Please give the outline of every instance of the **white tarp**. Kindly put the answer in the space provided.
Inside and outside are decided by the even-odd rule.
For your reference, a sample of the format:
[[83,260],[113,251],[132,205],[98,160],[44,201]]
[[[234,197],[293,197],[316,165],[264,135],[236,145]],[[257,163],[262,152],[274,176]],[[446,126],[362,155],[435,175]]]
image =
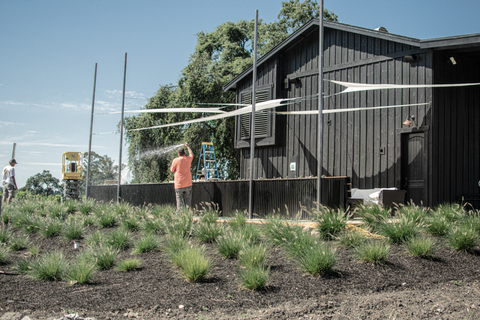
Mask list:
[[454,87],[475,86],[480,85],[480,83],[474,83],[452,84],[410,84],[406,85],[400,84],[367,84],[346,82],[333,80],[328,80],[347,88],[341,92],[343,93],[363,91],[373,90],[388,89],[397,89],[420,88],[438,88],[442,87],[446,88],[450,87]]
[[[219,109],[221,108],[160,108],[156,109],[148,109],[134,110],[124,111],[124,113],[178,113],[184,112],[211,113],[225,113],[227,112]],[[120,111],[116,112],[105,113],[108,114],[119,114],[122,112]]]
[[[149,127],[143,128],[132,129],[129,131],[137,131],[149,129],[159,128],[189,124],[208,121],[220,119],[239,115],[251,113],[252,111],[252,104],[247,106],[230,112],[227,112],[222,114],[205,117],[186,121],[167,124]],[[290,101],[296,99],[278,99],[274,100],[271,100],[259,103],[257,103],[255,111],[261,111],[267,109],[274,108],[279,106],[284,105]]]
[[[416,106],[427,105],[431,103],[419,103],[417,104],[406,104],[402,105],[384,106],[371,107],[359,108],[355,108],[335,109],[331,109],[323,110],[322,113],[325,114],[348,112],[354,111],[371,110],[389,108],[393,108],[411,106]],[[280,112],[276,112],[277,114],[294,115],[314,115],[319,113],[318,110],[309,110],[307,111],[298,111]]]

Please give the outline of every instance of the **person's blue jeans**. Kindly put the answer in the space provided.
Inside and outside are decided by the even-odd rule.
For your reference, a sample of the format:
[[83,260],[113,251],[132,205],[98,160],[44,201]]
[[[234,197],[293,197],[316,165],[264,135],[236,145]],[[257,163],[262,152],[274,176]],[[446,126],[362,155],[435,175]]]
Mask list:
[[191,186],[189,187],[175,189],[176,196],[177,210],[177,211],[181,211],[185,204],[185,207],[190,208],[191,206],[191,202],[192,188]]

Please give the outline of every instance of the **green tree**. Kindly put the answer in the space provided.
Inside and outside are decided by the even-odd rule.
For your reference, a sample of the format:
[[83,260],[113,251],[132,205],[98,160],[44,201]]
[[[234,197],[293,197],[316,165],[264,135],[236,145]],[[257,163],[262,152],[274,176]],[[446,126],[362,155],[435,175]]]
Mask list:
[[[91,156],[91,162],[89,178],[89,185],[103,185],[105,180],[114,180],[118,179],[118,165],[115,165],[113,159],[106,155],[102,156],[92,151]],[[84,153],[83,169],[83,173],[82,180],[86,182],[86,178],[88,166],[88,152]],[[122,168],[125,166],[123,164]]]
[[[192,165],[192,173],[194,175],[202,142],[213,142],[221,177],[227,179],[237,179],[239,170],[238,165],[239,151],[234,149],[235,121],[233,117],[219,120],[188,125],[138,131],[129,131],[133,129],[189,120],[203,116],[198,113],[141,113],[143,114],[125,118],[126,140],[129,144],[129,165],[132,170],[133,178],[132,182],[137,183],[159,182],[172,180],[173,176],[169,171],[169,166],[176,152],[158,152],[166,147],[188,141],[194,153],[194,159]],[[197,44],[187,66],[183,69],[177,86],[162,86],[146,105],[145,109],[204,106],[197,103],[235,103],[235,94],[231,92],[224,92],[222,87],[253,63],[254,20],[241,20],[237,22],[226,22],[218,26],[213,32],[207,33],[202,31],[197,34]],[[320,9],[316,1],[306,0],[302,2],[295,0],[283,2],[278,22],[266,23],[260,20],[258,26],[257,52],[259,57],[265,54],[291,34],[296,29],[312,18],[319,18]],[[337,21],[337,16],[324,9],[324,17],[328,20]],[[235,107],[230,107],[224,111],[231,111]],[[197,102],[191,105],[185,101]]]
[[52,175],[49,170],[43,170],[43,172],[35,175],[27,179],[25,186],[19,189],[21,191],[26,191],[33,194],[46,196],[58,194],[62,194],[63,188],[59,180]]

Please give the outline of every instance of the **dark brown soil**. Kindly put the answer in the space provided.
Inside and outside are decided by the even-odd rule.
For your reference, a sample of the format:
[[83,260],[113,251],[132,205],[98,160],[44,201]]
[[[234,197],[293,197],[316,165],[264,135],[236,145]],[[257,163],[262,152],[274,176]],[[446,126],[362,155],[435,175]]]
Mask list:
[[[99,319],[123,319],[128,318],[151,319],[380,319],[480,319],[480,249],[472,253],[452,252],[441,244],[433,259],[410,258],[401,246],[392,246],[388,262],[383,266],[359,263],[351,251],[338,248],[338,261],[333,275],[319,278],[304,274],[292,260],[285,258],[280,250],[272,250],[267,263],[270,267],[270,278],[267,290],[259,292],[251,292],[240,288],[237,275],[238,261],[221,259],[213,245],[207,244],[209,255],[214,261],[214,267],[207,281],[202,283],[187,283],[176,271],[161,252],[138,255],[143,263],[141,269],[133,272],[121,272],[113,270],[98,271],[89,285],[69,285],[65,282],[43,282],[30,279],[24,276],[11,274],[14,262],[27,256],[27,251],[14,252],[8,263],[0,266],[5,273],[0,275],[0,317],[7,312],[19,312],[33,319],[59,318],[65,314],[78,312],[81,316]],[[76,254],[72,243],[59,238],[43,240],[33,235],[30,240],[41,246],[41,252],[60,249],[69,255]],[[130,250],[123,253],[120,260],[130,257]]]

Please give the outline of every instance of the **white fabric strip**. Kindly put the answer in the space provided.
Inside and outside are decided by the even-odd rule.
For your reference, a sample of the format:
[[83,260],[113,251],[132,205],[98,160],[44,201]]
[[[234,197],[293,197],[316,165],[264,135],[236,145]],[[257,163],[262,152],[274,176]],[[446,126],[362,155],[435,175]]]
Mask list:
[[480,83],[474,83],[452,84],[423,84],[425,85],[419,84],[404,85],[396,84],[367,84],[346,82],[333,80],[330,80],[331,82],[347,87],[347,89],[343,90],[342,93],[354,92],[363,91],[373,90],[388,89],[395,89],[418,88],[431,88],[450,87],[454,87],[475,86],[480,85]]
[[[246,107],[229,112],[223,114],[210,116],[181,122],[166,124],[157,126],[142,128],[134,129],[129,130],[131,131],[137,131],[149,129],[159,128],[189,124],[208,121],[220,119],[239,115],[243,114],[247,114],[252,112],[252,105],[245,106]],[[283,105],[287,103],[291,100],[296,100],[294,99],[277,99],[275,100],[271,100],[259,103],[256,104],[256,111],[260,111],[263,110],[277,107]]]
[[[406,104],[402,105],[386,106],[371,107],[359,108],[334,109],[323,110],[322,113],[325,114],[335,113],[348,112],[355,111],[370,110],[381,109],[390,108],[394,108],[410,106],[416,106],[427,105],[431,103],[419,103],[417,104]],[[300,111],[280,112],[276,112],[277,114],[292,115],[314,115],[319,113],[318,110],[310,110],[308,111]]]
[[[187,112],[208,113],[226,113],[226,111],[221,110],[218,108],[161,108],[157,109],[146,109],[136,110],[124,111],[124,113],[174,113]],[[119,114],[122,112],[120,111],[116,112],[104,113],[106,114]]]

